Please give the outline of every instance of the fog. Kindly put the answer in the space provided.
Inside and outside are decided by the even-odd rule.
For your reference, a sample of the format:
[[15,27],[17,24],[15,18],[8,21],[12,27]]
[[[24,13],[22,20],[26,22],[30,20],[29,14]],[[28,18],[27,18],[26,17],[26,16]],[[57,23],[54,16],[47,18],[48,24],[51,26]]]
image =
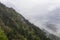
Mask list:
[[60,34],[60,20],[59,22],[60,18],[60,0],[0,0],[0,2],[1,2],[7,6],[10,7],[14,8],[15,10],[21,14],[28,20],[32,23],[38,26],[39,28],[43,28],[49,31],[50,32],[55,34],[59,36]]

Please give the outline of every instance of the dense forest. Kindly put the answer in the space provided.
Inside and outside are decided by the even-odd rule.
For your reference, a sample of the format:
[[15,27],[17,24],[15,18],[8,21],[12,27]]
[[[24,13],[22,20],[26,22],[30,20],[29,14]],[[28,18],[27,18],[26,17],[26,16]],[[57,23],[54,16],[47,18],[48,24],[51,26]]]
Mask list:
[[0,3],[0,40],[52,40],[44,34],[47,34],[39,28],[33,24],[31,23],[27,20],[20,14],[16,12],[13,8],[9,8],[4,5]]

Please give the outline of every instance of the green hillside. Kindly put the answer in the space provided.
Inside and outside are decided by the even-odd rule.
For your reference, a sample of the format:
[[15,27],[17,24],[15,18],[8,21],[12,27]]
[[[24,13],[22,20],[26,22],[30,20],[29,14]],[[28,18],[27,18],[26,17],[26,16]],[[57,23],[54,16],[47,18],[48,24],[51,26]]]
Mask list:
[[8,39],[4,33],[4,32],[0,27],[0,40],[8,40]]
[[24,18],[21,14],[17,13],[14,9],[6,7],[6,6],[0,3],[0,40],[50,40],[50,39],[46,37],[45,32],[44,32],[34,25]]

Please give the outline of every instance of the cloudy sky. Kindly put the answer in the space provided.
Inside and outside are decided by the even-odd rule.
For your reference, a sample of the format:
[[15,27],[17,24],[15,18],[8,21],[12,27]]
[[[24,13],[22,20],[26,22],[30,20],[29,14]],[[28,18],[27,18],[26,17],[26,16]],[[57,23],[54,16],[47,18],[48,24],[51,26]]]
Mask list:
[[0,2],[1,2],[7,6],[10,7],[14,8],[15,10],[21,14],[32,23],[36,25],[41,28],[45,28],[45,29],[50,31],[51,33],[55,32],[55,34],[60,35],[60,20],[59,22],[60,18],[60,0],[0,0]]

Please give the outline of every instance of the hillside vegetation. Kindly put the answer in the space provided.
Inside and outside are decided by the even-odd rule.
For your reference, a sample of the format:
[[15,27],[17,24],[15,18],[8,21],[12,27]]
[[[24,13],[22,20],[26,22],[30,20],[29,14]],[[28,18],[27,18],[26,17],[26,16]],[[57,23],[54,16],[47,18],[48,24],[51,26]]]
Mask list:
[[0,40],[50,40],[50,39],[46,37],[45,32],[44,32],[40,29],[34,25],[24,18],[21,14],[17,13],[14,9],[6,7],[6,6],[0,3]]

